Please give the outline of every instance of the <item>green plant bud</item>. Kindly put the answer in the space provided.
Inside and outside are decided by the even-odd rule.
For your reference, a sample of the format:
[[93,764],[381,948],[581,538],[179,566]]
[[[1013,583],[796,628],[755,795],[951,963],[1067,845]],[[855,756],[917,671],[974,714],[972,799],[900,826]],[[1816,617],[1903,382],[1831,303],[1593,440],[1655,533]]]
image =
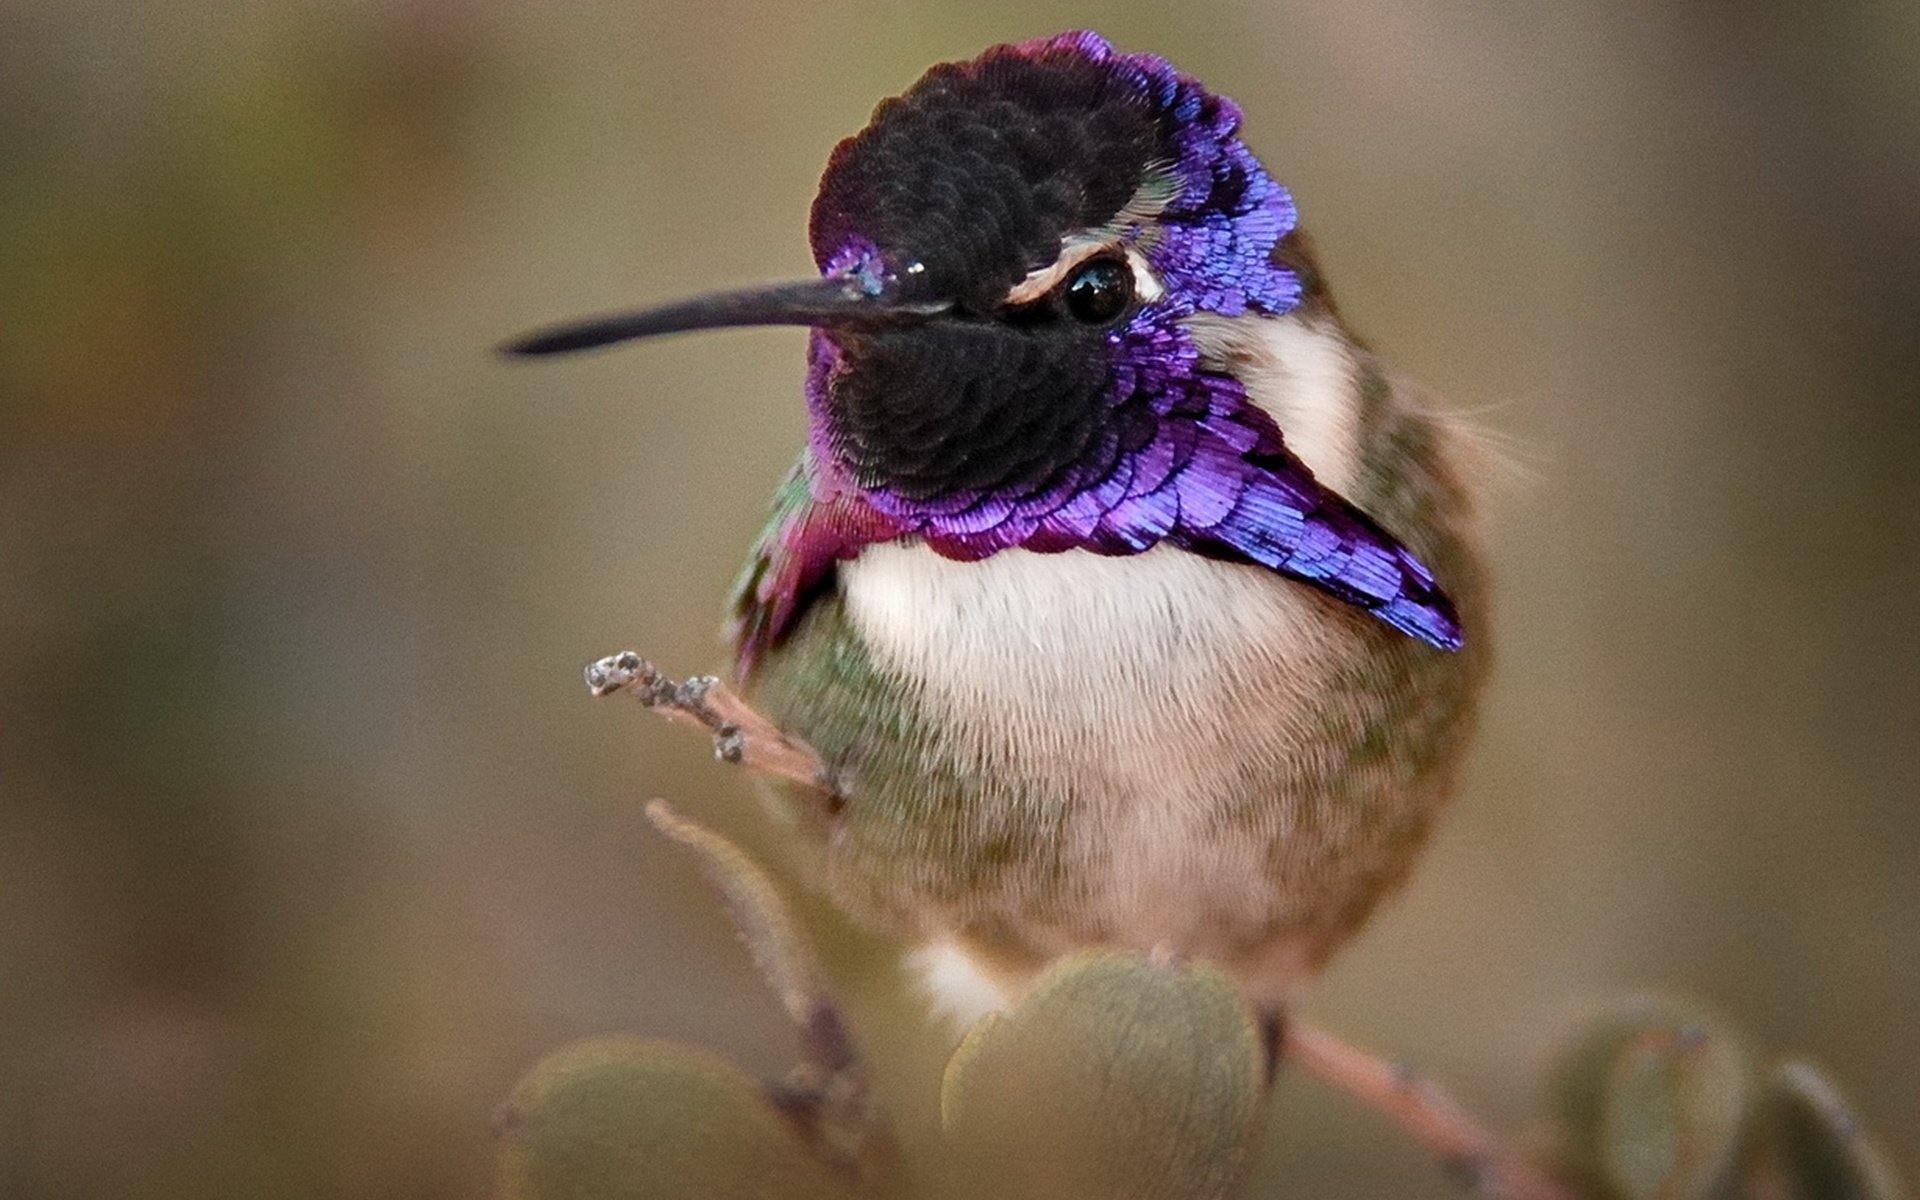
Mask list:
[[1260,1127],[1265,1095],[1261,1043],[1232,985],[1215,970],[1159,964],[1134,955],[1099,953],[1074,957],[1049,971],[1016,1011],[977,1024],[951,1059],[943,1083],[942,1114],[951,1153],[951,1194],[996,1197],[1148,1197],[1179,1200],[1221,1197],[1237,1182]]
[[518,1083],[500,1116],[500,1192],[505,1200],[681,1200],[841,1200],[854,1194],[851,1186],[812,1154],[792,1123],[770,1103],[763,1087],[715,1055],[676,1043],[628,1036],[610,1036],[579,1042],[543,1060]]
[[1748,1090],[1745,1058],[1736,1042],[1711,1018],[1688,1006],[1637,1000],[1587,1027],[1564,1054],[1553,1078],[1562,1169],[1586,1190],[1612,1200],[1694,1200],[1711,1192],[1731,1164]]
[[1896,1200],[1907,1195],[1880,1148],[1855,1119],[1841,1095],[1818,1069],[1800,1061],[1781,1064],[1766,1080],[1745,1130],[1740,1157],[1740,1193],[1755,1200]]

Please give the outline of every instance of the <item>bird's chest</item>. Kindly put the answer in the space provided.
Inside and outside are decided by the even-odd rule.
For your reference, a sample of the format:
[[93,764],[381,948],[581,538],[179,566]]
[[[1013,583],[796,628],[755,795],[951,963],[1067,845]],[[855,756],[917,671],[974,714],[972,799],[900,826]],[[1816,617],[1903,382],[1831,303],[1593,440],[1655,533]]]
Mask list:
[[878,669],[909,687],[914,705],[945,750],[985,772],[1004,770],[1026,780],[1085,788],[1090,772],[1112,791],[1111,805],[1128,806],[1144,788],[1177,805],[1192,787],[1225,765],[1222,750],[1245,739],[1247,721],[1281,719],[1312,702],[1317,665],[1341,634],[1322,601],[1262,570],[1217,562],[1167,546],[1129,557],[1010,550],[978,562],[952,562],[914,544],[871,547],[842,571],[842,589],[849,624]]
[[778,721],[852,767],[853,793],[842,825],[829,835],[826,880],[847,906],[913,934],[987,925],[1042,952],[1095,939],[1196,949],[1265,927],[1325,882],[1285,863],[1338,862],[1336,846],[1359,835],[1352,814],[1325,802],[1351,773],[1353,744],[1374,720],[1354,666],[1379,639],[1330,600],[1260,570],[1219,563],[1167,547],[1126,558],[1008,551],[979,562],[951,562],[913,544],[872,546],[841,570],[839,593],[766,668],[763,701]]

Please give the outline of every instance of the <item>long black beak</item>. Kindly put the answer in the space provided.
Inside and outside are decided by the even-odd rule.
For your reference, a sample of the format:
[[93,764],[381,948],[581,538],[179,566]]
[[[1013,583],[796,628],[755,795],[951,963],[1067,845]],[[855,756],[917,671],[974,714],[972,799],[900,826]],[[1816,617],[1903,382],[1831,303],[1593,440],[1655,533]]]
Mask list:
[[504,345],[504,352],[519,355],[541,355],[593,348],[656,335],[712,328],[772,325],[870,328],[923,322],[950,309],[947,302],[909,297],[897,283],[876,289],[857,277],[816,279],[712,294],[633,313],[607,316],[541,330]]

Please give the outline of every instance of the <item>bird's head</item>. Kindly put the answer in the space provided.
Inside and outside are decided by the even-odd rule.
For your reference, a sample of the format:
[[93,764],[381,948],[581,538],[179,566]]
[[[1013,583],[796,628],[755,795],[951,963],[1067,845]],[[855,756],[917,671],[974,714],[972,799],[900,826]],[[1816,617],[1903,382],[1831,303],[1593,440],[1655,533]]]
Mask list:
[[[538,354],[691,329],[760,324],[812,326],[808,391],[813,452],[829,487],[852,489],[897,532],[920,536],[951,557],[976,557],[1012,546],[1131,553],[1180,534],[1181,519],[1224,521],[1247,494],[1242,465],[1286,467],[1285,527],[1223,551],[1296,575],[1285,560],[1302,548],[1320,554],[1301,521],[1322,500],[1311,474],[1288,456],[1270,416],[1254,406],[1204,330],[1285,315],[1304,301],[1303,261],[1285,247],[1297,221],[1293,202],[1239,138],[1240,110],[1156,56],[1121,53],[1092,32],[992,48],[974,60],[936,66],[833,151],[811,212],[810,237],[820,279],[733,292],[539,333],[512,348]],[[1383,534],[1379,554],[1405,555]],[[1360,535],[1339,532],[1345,550]]]
[[1063,482],[1081,465],[1105,473],[1115,446],[1148,435],[1156,379],[1194,370],[1195,345],[1185,323],[1196,314],[1284,313],[1300,301],[1300,280],[1273,260],[1273,249],[1295,224],[1293,204],[1238,138],[1239,110],[1153,56],[1119,54],[1096,35],[1083,33],[989,51],[973,61],[935,67],[904,95],[881,104],[867,128],[835,149],[813,208],[810,239],[823,274],[938,313],[919,323],[870,329],[827,327],[815,341],[813,393],[820,449],[831,453],[861,483],[920,503],[1027,493]]

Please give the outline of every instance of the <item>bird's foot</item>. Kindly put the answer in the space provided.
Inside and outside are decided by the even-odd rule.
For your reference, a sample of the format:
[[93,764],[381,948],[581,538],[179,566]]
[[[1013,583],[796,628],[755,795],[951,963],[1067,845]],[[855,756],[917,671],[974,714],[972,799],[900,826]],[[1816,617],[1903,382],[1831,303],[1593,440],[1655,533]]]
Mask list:
[[635,652],[626,651],[597,660],[585,668],[586,685],[596,698],[624,692],[669,719],[701,728],[711,735],[717,759],[782,778],[820,792],[836,805],[845,796],[839,774],[805,742],[786,734],[714,676],[697,676],[677,683]]

